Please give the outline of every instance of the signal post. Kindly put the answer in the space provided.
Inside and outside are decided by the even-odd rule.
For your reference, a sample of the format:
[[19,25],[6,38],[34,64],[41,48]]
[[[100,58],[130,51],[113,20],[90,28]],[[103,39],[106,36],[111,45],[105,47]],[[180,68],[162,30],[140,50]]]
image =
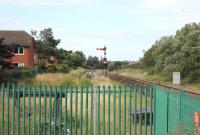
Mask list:
[[104,53],[103,63],[104,67],[104,76],[106,76],[106,71],[108,64],[106,54],[107,54],[106,50],[107,52],[107,48],[105,44],[104,48],[98,48],[95,50],[99,51],[103,51]]

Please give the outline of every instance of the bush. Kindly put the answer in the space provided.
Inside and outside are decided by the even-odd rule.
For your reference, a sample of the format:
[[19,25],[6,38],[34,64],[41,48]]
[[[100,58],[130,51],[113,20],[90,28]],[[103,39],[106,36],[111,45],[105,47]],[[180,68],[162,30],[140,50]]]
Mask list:
[[16,73],[17,77],[18,75],[19,74],[21,78],[32,77],[29,71],[30,70],[22,70],[18,73]]
[[51,65],[47,67],[47,72],[52,73],[58,72],[57,71],[57,70],[56,66],[52,65]]
[[17,78],[21,78],[34,77],[38,72],[38,70],[36,69],[34,69],[30,67],[21,67],[20,66],[19,71],[15,71],[14,74],[17,74],[15,75],[19,77]]
[[154,75],[155,73],[155,69],[152,67],[148,69],[148,75]]
[[200,81],[200,70],[195,70],[197,71],[191,72],[188,76],[190,77],[190,81],[188,82],[192,83],[195,83]]
[[46,65],[45,60],[39,60],[37,65],[38,69],[46,70],[44,69],[46,69]]
[[116,62],[112,62],[108,67],[108,70],[111,71],[117,70],[125,66],[126,65],[128,65],[128,62],[124,61],[114,61]]
[[12,82],[14,82],[19,80],[20,79],[26,79],[26,80],[35,76],[36,74],[37,76],[38,71],[39,70],[28,67],[24,67],[22,68],[17,69],[19,70],[7,71],[0,71],[0,82],[9,82],[7,81]]
[[66,65],[62,64],[64,65],[59,65],[55,68],[57,68],[57,72],[64,73],[68,73],[69,71],[69,66],[65,64]]
[[22,67],[19,67],[19,70],[32,70],[34,68],[30,67],[24,67],[26,66]]

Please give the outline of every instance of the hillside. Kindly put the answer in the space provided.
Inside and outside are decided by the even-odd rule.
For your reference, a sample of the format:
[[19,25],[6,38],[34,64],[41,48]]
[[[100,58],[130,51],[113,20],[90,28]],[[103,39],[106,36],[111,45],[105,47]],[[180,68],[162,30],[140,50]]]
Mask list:
[[[115,73],[119,73],[118,74],[130,77],[142,79],[146,80],[155,81],[155,82],[164,84],[168,85],[172,85],[172,73],[167,73],[167,76],[166,73],[162,73],[152,74],[154,75],[150,74],[149,74],[148,70],[136,68],[124,68],[119,70],[118,71],[117,69]],[[184,89],[191,89],[196,91],[200,91],[200,83],[198,82],[191,82],[189,78],[183,78],[181,79],[181,83],[180,87],[182,87]]]

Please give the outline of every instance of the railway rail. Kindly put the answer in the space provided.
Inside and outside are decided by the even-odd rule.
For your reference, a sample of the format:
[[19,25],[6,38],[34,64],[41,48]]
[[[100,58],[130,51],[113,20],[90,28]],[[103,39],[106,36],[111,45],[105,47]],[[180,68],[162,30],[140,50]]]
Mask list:
[[170,85],[162,84],[162,83],[149,80],[145,80],[137,78],[129,77],[121,75],[114,73],[107,72],[106,75],[106,76],[112,80],[122,83],[122,84],[132,86],[141,84],[144,85],[151,85],[153,84],[158,85],[162,87],[172,89],[178,91],[184,91],[195,95],[199,95],[200,97],[200,91],[191,89],[190,88],[186,88],[182,86]]

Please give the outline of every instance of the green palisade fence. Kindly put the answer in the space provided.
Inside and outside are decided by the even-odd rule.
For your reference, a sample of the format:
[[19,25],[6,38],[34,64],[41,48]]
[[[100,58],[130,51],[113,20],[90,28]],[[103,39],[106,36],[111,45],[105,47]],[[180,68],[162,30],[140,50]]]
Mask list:
[[[153,88],[150,86],[136,85],[132,88],[128,87],[115,86],[101,87],[71,87],[36,86],[26,85],[2,84],[0,90],[0,97],[1,101],[0,110],[0,130],[2,135],[68,135],[118,135],[147,134],[153,134],[153,108],[149,108],[153,105]],[[148,117],[152,115],[152,118]]]
[[194,116],[194,112],[200,112],[200,97],[192,95],[183,91],[176,91],[172,89],[167,89],[159,86],[153,85],[136,84],[131,87],[120,86],[96,87],[91,86],[81,87],[74,86],[65,87],[43,86],[38,86],[11,84],[2,84],[0,88],[0,97],[1,101],[0,108],[0,129],[1,135],[80,135],[149,135],[174,134],[181,131],[192,134],[194,133],[196,129],[193,122]]

